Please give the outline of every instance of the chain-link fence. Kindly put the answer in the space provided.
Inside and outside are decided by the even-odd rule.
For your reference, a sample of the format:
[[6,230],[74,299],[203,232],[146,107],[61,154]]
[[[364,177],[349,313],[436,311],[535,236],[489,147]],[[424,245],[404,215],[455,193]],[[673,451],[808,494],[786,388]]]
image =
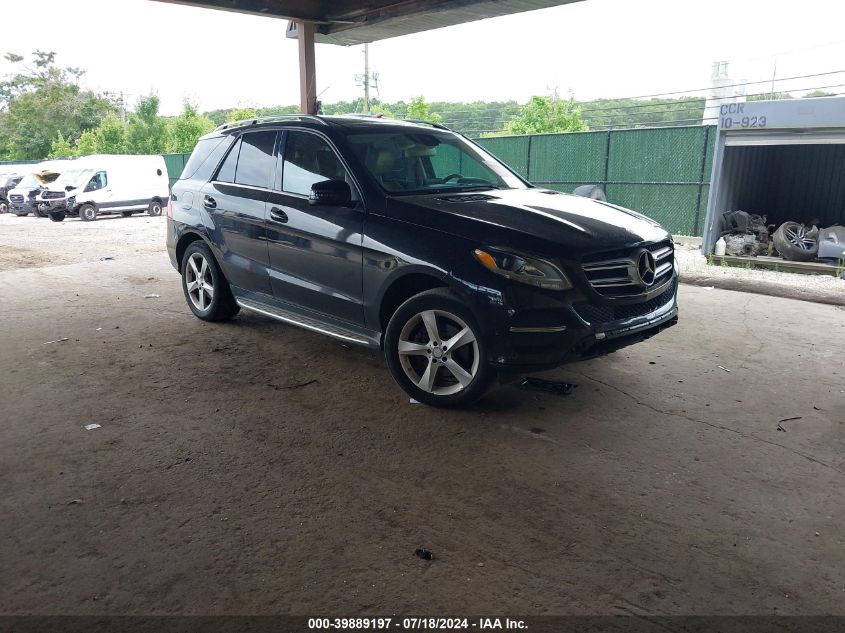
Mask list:
[[713,125],[685,127],[654,128],[504,137],[480,138],[478,142],[528,180],[537,185],[568,192],[583,184],[597,184],[602,186],[609,201],[638,211],[658,221],[672,233],[680,235],[701,235],[708,200],[710,175],[715,137]]
[[[701,235],[708,200],[715,132],[714,126],[689,126],[501,137],[480,138],[478,142],[524,177],[536,185],[568,192],[583,184],[597,184],[603,187],[609,201],[640,212],[658,221],[671,232],[678,235]],[[164,158],[172,186],[182,172],[190,154],[165,154]]]

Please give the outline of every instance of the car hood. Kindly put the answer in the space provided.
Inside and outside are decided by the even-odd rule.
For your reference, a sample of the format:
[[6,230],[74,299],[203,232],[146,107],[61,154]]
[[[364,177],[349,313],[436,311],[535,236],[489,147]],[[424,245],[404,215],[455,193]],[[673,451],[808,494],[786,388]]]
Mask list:
[[[670,234],[657,223],[638,213],[609,203],[552,191],[532,188],[528,189],[494,190],[481,192],[406,196],[391,198],[388,208],[391,214],[403,220],[481,241],[505,237],[509,231],[542,240],[563,243],[583,251],[609,249],[668,239]],[[427,211],[421,214],[420,207]]]

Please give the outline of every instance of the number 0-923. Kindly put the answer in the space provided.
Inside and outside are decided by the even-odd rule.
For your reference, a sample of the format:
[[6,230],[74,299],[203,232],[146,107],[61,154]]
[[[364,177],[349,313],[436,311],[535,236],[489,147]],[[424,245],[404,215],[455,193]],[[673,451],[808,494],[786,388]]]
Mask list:
[[735,124],[739,127],[746,128],[759,128],[766,127],[766,116],[745,116],[739,119],[735,119],[730,117],[724,117],[722,120],[722,127],[726,129],[732,128]]

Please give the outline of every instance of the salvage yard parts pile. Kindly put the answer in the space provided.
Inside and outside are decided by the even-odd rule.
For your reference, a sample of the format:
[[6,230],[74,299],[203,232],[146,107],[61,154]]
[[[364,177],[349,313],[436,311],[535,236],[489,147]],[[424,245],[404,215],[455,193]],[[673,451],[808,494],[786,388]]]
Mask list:
[[785,222],[775,229],[775,225],[767,224],[765,215],[752,214],[739,210],[724,213],[722,217],[722,232],[716,247],[716,255],[720,257],[724,255],[738,257],[780,257],[788,261],[805,262],[821,260],[834,266],[845,263],[845,226],[836,226],[820,229],[818,220],[814,220],[808,225],[792,221]]

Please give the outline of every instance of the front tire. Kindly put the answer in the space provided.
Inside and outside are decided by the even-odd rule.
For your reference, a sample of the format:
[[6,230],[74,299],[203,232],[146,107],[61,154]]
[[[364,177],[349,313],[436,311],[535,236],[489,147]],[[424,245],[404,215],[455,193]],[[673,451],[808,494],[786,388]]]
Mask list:
[[96,220],[98,215],[97,208],[93,205],[89,204],[85,204],[80,207],[79,211],[79,215],[80,219],[87,222]]
[[161,201],[157,200],[152,200],[149,206],[148,211],[148,215],[152,217],[156,217],[162,215],[162,205]]
[[196,317],[206,321],[226,321],[234,317],[240,309],[233,296],[229,285],[208,246],[199,239],[188,246],[181,264],[183,292],[189,307]]
[[56,222],[62,222],[66,216],[66,212],[50,212],[49,215],[51,221]]
[[495,372],[486,359],[486,347],[480,335],[480,330],[471,311],[451,292],[441,287],[415,295],[401,305],[391,318],[386,330],[384,347],[387,363],[393,378],[413,399],[428,405],[440,407],[460,407],[471,403],[483,396],[495,376]]

